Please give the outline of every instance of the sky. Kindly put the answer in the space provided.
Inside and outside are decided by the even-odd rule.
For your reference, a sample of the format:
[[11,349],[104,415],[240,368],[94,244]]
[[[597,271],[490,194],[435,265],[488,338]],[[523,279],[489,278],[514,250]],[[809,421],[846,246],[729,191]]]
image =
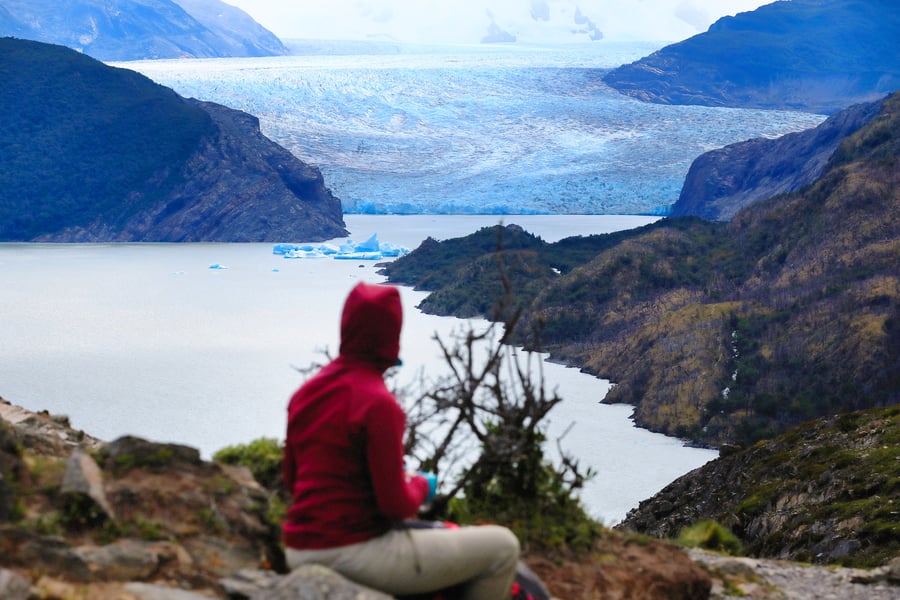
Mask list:
[[481,41],[493,25],[524,43],[547,43],[589,40],[588,30],[600,30],[605,41],[678,41],[704,31],[720,17],[754,9],[773,0],[222,0],[241,9],[282,39],[362,39],[425,43],[476,43]]

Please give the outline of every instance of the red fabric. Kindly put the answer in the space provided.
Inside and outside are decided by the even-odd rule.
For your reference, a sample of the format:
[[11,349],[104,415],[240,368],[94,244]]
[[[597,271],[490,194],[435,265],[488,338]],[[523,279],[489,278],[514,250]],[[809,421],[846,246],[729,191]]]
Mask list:
[[283,471],[285,484],[294,498],[283,525],[284,540],[288,547],[298,549],[323,549],[357,543],[383,534],[395,522],[414,515],[428,493],[428,481],[419,475],[407,481],[403,468],[403,437],[405,429],[405,413],[384,384],[383,371],[397,362],[402,315],[399,292],[393,287],[360,283],[351,292],[345,304],[341,322],[341,347],[339,356],[301,387],[290,399]]

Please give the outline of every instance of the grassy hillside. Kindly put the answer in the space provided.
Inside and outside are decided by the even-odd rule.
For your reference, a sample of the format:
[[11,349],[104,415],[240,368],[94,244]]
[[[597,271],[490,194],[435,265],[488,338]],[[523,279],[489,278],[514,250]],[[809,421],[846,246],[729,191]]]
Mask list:
[[[727,442],[751,443],[814,417],[900,402],[900,204],[898,150],[900,126],[900,94],[886,100],[879,116],[840,144],[822,178],[803,190],[752,205],[726,224],[690,219],[669,219],[641,229],[605,236],[580,238],[507,254],[520,303],[528,308],[521,338],[560,359],[617,382],[607,401],[633,403],[638,424],[712,445]],[[435,313],[478,314],[470,302],[460,304],[459,297],[477,298],[480,307],[490,306],[501,290],[494,252],[475,257],[460,254],[456,263],[441,265],[444,280],[456,280],[435,289],[423,307]],[[389,269],[390,278],[418,259],[416,250]],[[566,251],[566,244],[585,250],[577,259]],[[557,275],[551,266],[568,259]],[[420,273],[428,272],[427,260],[417,266]],[[470,288],[476,272],[479,285]]]
[[26,239],[67,226],[85,226],[102,213],[110,213],[131,193],[153,178],[165,180],[170,166],[184,161],[197,146],[200,139],[214,131],[212,120],[205,111],[134,71],[111,68],[91,58],[59,46],[2,38],[0,44],[0,111],[4,115],[0,123],[0,239]]
[[900,554],[900,521],[896,517],[896,505],[900,500],[900,406],[847,413],[803,424],[775,438],[720,458],[676,480],[652,498],[641,503],[619,527],[671,539],[685,527],[709,518],[727,526],[739,537],[747,554],[819,563],[836,563],[858,567],[875,567]]

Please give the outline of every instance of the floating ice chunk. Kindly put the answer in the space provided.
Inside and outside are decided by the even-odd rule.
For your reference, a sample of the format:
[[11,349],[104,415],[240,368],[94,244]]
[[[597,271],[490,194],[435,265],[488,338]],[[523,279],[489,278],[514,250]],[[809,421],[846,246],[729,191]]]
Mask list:
[[384,257],[397,257],[405,255],[411,251],[408,248],[401,246],[389,243],[384,243],[384,242],[380,244],[380,250]]
[[379,242],[377,238],[377,234],[373,233],[368,239],[363,242],[356,244],[355,250],[358,252],[380,252],[380,247]]
[[410,250],[405,247],[389,243],[378,242],[377,234],[373,234],[366,240],[358,243],[350,239],[336,247],[328,244],[276,244],[273,248],[273,254],[281,254],[285,258],[318,258],[329,257],[346,260],[378,260],[385,257],[396,257],[408,254]]
[[290,259],[303,258],[324,258],[328,255],[320,251],[316,250],[304,250],[298,249],[296,250],[292,250],[285,254],[284,258]]
[[377,252],[357,252],[337,253],[333,258],[341,260],[378,260],[383,258],[383,253],[375,251]]
[[208,269],[223,270],[228,269],[228,267],[224,265],[218,263],[214,263],[209,265]]
[[296,250],[300,247],[294,244],[282,243],[278,243],[273,248],[273,254],[285,255],[291,251]]

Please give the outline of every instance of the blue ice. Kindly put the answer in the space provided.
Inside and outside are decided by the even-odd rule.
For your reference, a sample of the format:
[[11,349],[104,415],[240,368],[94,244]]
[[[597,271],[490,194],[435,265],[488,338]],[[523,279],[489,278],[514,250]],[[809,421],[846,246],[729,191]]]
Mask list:
[[324,258],[329,257],[340,260],[378,260],[388,257],[395,257],[402,256],[410,252],[409,248],[387,242],[378,241],[377,234],[373,234],[363,242],[354,242],[351,238],[336,247],[329,244],[302,244],[280,243],[273,246],[273,254],[277,254],[289,259],[306,258]]

